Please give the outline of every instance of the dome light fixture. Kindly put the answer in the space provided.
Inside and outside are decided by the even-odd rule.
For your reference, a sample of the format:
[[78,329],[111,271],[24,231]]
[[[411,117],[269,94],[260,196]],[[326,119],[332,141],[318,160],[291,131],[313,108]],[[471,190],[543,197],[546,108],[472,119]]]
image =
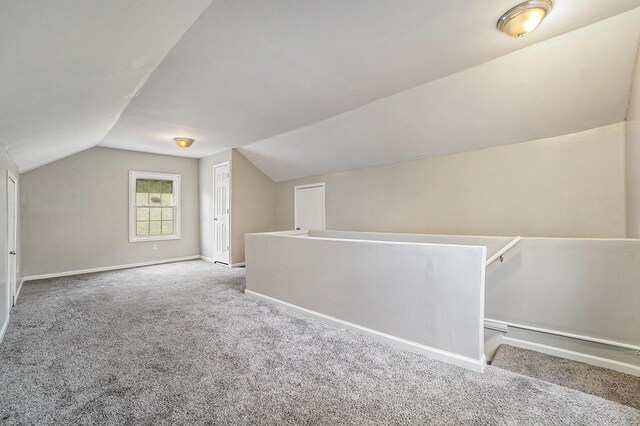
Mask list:
[[501,16],[497,23],[497,28],[501,31],[513,37],[523,37],[535,30],[546,16],[550,13],[553,7],[553,0],[528,0],[512,8]]
[[183,137],[175,137],[173,139],[178,147],[183,148],[188,148],[193,144],[194,140],[195,139]]

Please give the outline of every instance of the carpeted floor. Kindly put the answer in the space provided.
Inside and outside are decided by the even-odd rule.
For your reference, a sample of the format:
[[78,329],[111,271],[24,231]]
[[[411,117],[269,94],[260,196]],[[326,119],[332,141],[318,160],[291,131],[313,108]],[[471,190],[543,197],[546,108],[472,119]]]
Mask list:
[[574,361],[508,345],[500,345],[492,363],[493,366],[581,391],[636,408],[640,410],[640,377],[633,376],[579,362]]
[[631,407],[489,366],[482,375],[390,347],[359,335],[252,299],[244,294],[244,270],[223,268],[199,260],[180,263],[25,283],[0,350],[0,422],[7,424],[402,424],[496,425],[503,424],[640,425],[640,412]]

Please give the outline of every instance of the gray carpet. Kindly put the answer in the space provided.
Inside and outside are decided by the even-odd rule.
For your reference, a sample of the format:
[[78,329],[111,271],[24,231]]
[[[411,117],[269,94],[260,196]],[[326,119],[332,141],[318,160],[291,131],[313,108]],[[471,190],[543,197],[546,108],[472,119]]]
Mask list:
[[640,377],[633,376],[607,369],[594,366],[508,345],[501,345],[498,350],[493,360],[492,365],[506,370],[554,383],[594,395],[639,409],[640,409]]
[[230,270],[198,260],[180,263],[25,283],[0,350],[0,423],[9,424],[402,424],[494,425],[507,424],[623,425],[640,424],[640,410],[490,366],[483,375],[390,347],[367,338],[244,296],[244,270]]

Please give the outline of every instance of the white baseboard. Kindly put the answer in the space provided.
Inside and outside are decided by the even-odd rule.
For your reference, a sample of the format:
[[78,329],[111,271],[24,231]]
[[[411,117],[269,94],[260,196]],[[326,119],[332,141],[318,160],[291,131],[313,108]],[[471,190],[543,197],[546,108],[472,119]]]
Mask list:
[[484,327],[488,329],[504,333],[508,333],[508,325],[505,323],[489,319],[485,319],[484,322]]
[[215,260],[213,258],[204,256],[200,256],[200,259],[211,263],[215,263]]
[[480,372],[484,371],[486,364],[486,357],[483,355],[481,359],[477,360],[407,340],[371,329],[333,317],[323,314],[267,296],[245,289],[245,293],[259,299],[291,309],[306,315],[314,317],[334,324],[343,328],[349,329],[368,336],[385,343],[390,344],[401,349],[410,351],[416,353],[438,360],[449,363],[475,371]]
[[484,324],[485,328],[507,333],[510,327],[541,333],[564,337],[574,339],[581,340],[604,345],[640,351],[640,346],[614,341],[583,335],[576,334],[555,330],[537,327],[521,324],[485,318]]
[[202,258],[198,255],[197,255],[178,258],[167,259],[136,263],[112,266],[102,267],[80,270],[30,276],[24,277],[23,282],[28,281],[60,277],[77,275],[91,273],[125,269],[146,266],[192,260]]
[[9,322],[9,318],[7,318],[3,325],[0,328],[0,343],[2,343],[5,333],[8,327]]
[[536,351],[550,355],[577,361],[596,366],[605,368],[640,377],[640,366],[625,363],[618,361],[556,347],[508,337],[501,336],[501,343],[507,344],[513,346]]
[[239,262],[241,263],[236,263],[231,265],[232,269],[233,268],[245,267],[245,262]]

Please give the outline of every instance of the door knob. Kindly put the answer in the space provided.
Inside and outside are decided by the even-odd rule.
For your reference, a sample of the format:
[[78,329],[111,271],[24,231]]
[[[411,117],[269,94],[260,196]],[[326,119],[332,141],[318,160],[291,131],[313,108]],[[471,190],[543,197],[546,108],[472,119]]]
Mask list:
[[10,251],[9,254],[12,255],[16,255],[16,252],[12,251]]
[[219,219],[215,218],[214,217],[214,221],[217,221]]

